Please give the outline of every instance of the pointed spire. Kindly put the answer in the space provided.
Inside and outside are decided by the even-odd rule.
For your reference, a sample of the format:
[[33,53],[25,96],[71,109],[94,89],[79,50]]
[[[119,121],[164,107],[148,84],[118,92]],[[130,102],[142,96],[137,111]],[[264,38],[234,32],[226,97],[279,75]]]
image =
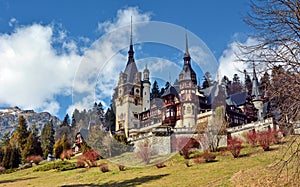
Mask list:
[[133,48],[132,35],[132,15],[131,17],[131,23],[130,38],[130,44],[128,54],[128,60],[127,65],[128,65],[133,62],[134,62],[134,52]]
[[187,32],[186,35],[186,44],[184,56],[184,61],[189,63],[191,58],[188,50],[188,41]]
[[131,24],[130,37],[130,45],[134,45],[132,43],[132,15],[131,18]]
[[261,95],[260,92],[259,88],[259,84],[255,69],[255,65],[253,61],[253,73],[252,88],[252,98],[253,96],[255,100],[259,100]]

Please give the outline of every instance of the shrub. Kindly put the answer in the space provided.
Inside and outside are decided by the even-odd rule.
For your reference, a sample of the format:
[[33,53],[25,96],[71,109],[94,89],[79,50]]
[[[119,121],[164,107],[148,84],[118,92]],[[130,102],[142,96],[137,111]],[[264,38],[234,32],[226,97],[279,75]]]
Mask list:
[[64,159],[70,160],[72,155],[73,155],[73,153],[72,149],[68,149],[70,150],[63,150],[61,154],[60,153],[60,158],[63,162]]
[[261,131],[263,132],[259,132],[257,135],[257,140],[259,144],[263,149],[265,151],[269,151],[270,149],[270,145],[273,141],[273,139],[271,131]]
[[257,135],[255,131],[252,131],[248,132],[247,136],[247,140],[249,144],[253,147],[255,147],[257,143]]
[[233,156],[235,158],[239,157],[241,148],[242,148],[242,142],[239,138],[235,137],[234,137],[230,139],[229,138],[227,148],[231,153]]
[[185,137],[181,137],[173,140],[172,145],[173,145],[173,149],[178,150],[180,154],[181,155],[186,159],[190,158],[189,157],[191,147],[192,148],[199,148],[200,144],[198,141],[193,138]]
[[27,163],[31,163],[31,162],[36,164],[37,165],[43,160],[41,156],[39,155],[31,155],[27,157],[25,161]]
[[273,143],[278,144],[280,143],[280,139],[279,135],[280,131],[275,128],[274,127],[271,131],[273,142]]
[[203,163],[206,161],[202,158],[200,157],[196,157],[193,159],[194,163],[199,164],[199,163]]
[[6,171],[5,170],[5,168],[1,166],[0,167],[0,172]]
[[157,169],[158,168],[162,168],[167,166],[162,162],[163,163],[160,163],[156,164]]
[[206,150],[203,155],[203,157],[206,162],[210,162],[215,160],[216,156],[214,153],[210,152],[207,150]]
[[146,139],[144,142],[140,142],[137,146],[136,155],[136,157],[142,160],[145,164],[149,164],[150,162],[151,157],[153,153],[152,147],[149,141],[149,140]]
[[89,167],[95,167],[97,166],[97,162],[95,161],[99,160],[100,156],[100,154],[94,150],[92,149],[90,149],[90,150],[84,153],[83,154],[81,158],[81,159],[85,161]]
[[76,162],[76,167],[79,168],[84,168],[85,166],[85,161],[83,159],[79,158],[78,158]]
[[184,162],[187,167],[190,167],[191,166],[188,159],[184,159],[186,160]]
[[123,165],[118,165],[119,170],[121,171],[125,171],[125,166]]
[[63,171],[67,169],[65,168],[70,168],[75,169],[76,167],[77,166],[73,163],[66,161],[58,161],[56,162],[52,162],[48,164],[43,165],[34,169],[33,171],[48,171],[52,169],[57,169],[59,171]]
[[103,173],[108,172],[109,172],[108,165],[107,163],[103,163],[99,164],[100,169]]

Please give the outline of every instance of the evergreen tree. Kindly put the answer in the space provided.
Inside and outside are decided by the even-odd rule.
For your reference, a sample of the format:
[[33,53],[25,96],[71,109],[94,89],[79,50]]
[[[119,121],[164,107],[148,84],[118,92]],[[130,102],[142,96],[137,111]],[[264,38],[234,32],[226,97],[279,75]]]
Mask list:
[[17,135],[18,146],[19,145],[20,147],[21,152],[25,147],[27,136],[28,138],[29,133],[27,129],[27,123],[24,117],[22,116],[20,116],[18,122],[18,126],[16,131]]
[[247,89],[248,93],[250,93],[251,95],[252,91],[252,82],[250,77],[247,73],[245,69],[244,71],[245,77],[245,88]]
[[213,82],[212,81],[211,74],[208,72],[206,72],[204,78],[203,76],[204,82],[202,84],[202,89],[208,88],[208,87],[212,85]]
[[21,156],[19,148],[11,145],[10,144],[6,147],[5,152],[3,158],[2,163],[1,165],[7,169],[16,168],[18,167],[21,162]]
[[153,86],[151,90],[150,96],[150,100],[154,99],[155,98],[160,98],[161,97],[158,84],[156,80],[155,80],[153,84]]
[[61,139],[58,139],[55,143],[53,148],[53,152],[55,156],[55,158],[60,158],[60,156],[63,151],[63,145],[62,147]]
[[22,159],[25,160],[28,156],[33,155],[35,155],[35,149],[34,144],[35,142],[33,133],[31,132],[28,137],[27,137],[25,146],[21,153],[22,155]]
[[270,81],[270,77],[268,73],[269,72],[265,72],[263,76],[261,77],[260,82],[260,89],[262,96],[266,96],[269,94],[265,93],[269,90],[267,89],[270,88],[270,83],[271,85]]
[[114,132],[115,130],[115,114],[113,108],[111,103],[110,108],[108,108],[105,114],[105,126],[107,131],[109,131]]
[[68,114],[65,115],[67,116],[65,116],[63,121],[61,125],[59,126],[61,127],[66,126],[70,126],[70,119]]
[[[3,148],[7,146],[8,146],[10,140],[9,133],[5,133],[1,139],[0,143],[0,147]],[[1,160],[0,162],[1,164]]]
[[47,124],[45,124],[42,130],[42,135],[41,139],[42,143],[43,157],[46,158],[47,158],[48,154],[52,154],[54,143],[55,143],[54,136],[55,130],[54,132],[53,123],[51,119]]
[[240,76],[239,78],[238,74],[234,74],[232,83],[230,89],[230,93],[228,94],[233,94],[242,92],[243,88],[241,83],[240,80]]

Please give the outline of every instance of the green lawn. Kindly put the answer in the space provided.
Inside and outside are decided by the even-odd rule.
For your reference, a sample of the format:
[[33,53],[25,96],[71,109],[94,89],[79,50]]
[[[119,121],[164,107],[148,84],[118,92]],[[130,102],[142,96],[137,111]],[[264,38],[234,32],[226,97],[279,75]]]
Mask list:
[[259,147],[252,148],[247,146],[242,149],[240,158],[234,159],[229,152],[219,153],[215,162],[194,164],[192,159],[190,159],[191,167],[186,166],[182,157],[177,154],[171,159],[165,162],[166,167],[158,169],[154,166],[135,168],[128,168],[124,171],[119,171],[117,165],[106,160],[101,160],[98,162],[108,162],[110,171],[106,173],[102,173],[98,167],[88,169],[84,168],[58,172],[54,170],[46,171],[33,172],[34,168],[42,166],[35,166],[31,168],[19,171],[9,174],[4,174],[0,175],[0,186],[77,186],[163,186],[253,186],[274,186],[273,177],[278,173],[271,166],[284,151],[282,147],[288,144],[273,145],[271,151],[265,152]]

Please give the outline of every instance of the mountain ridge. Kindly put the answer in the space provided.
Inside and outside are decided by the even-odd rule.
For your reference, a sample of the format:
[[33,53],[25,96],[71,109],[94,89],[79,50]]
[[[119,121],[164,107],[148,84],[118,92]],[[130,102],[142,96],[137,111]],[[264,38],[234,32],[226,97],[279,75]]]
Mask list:
[[61,124],[61,122],[58,117],[52,115],[48,112],[36,112],[33,110],[23,110],[16,106],[15,107],[11,107],[2,109],[0,109],[0,139],[6,133],[10,133],[10,134],[15,131],[18,125],[18,120],[20,116],[24,116],[26,120],[29,129],[30,128],[31,128],[33,124],[36,124],[40,132],[45,124],[49,122],[51,119],[53,122],[54,128],[55,128]]

